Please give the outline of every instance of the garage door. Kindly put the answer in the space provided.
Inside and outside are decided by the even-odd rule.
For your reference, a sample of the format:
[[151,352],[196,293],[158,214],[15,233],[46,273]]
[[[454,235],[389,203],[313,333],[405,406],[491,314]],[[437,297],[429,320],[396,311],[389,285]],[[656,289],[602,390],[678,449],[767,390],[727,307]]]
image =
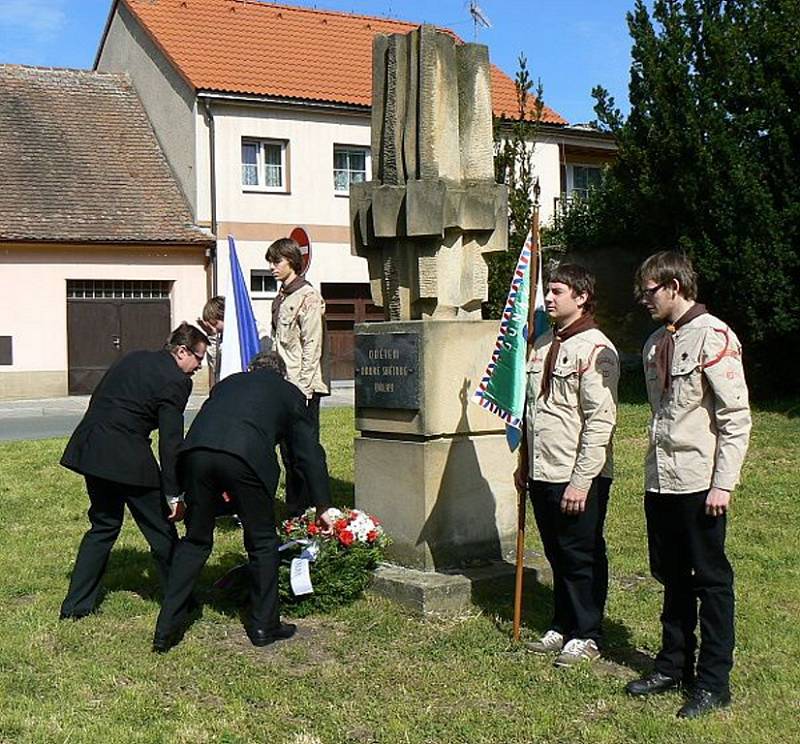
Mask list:
[[127,352],[143,349],[160,349],[169,337],[171,312],[169,298],[172,281],[67,280],[68,392],[72,395],[90,394],[109,366]]

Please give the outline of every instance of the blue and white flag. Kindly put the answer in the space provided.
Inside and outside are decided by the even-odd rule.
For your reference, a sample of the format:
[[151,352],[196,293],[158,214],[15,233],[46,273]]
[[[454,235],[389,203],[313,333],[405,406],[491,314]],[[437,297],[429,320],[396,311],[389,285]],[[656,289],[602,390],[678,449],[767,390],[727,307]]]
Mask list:
[[258,332],[249,294],[237,255],[233,236],[228,236],[229,270],[225,287],[225,306],[223,347],[221,353],[220,379],[236,373],[246,371],[250,361],[259,351]]

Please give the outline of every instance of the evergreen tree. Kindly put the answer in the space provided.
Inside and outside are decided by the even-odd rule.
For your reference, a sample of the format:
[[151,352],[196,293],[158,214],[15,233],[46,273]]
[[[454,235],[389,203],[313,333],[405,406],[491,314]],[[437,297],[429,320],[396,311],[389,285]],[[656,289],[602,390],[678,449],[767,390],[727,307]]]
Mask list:
[[653,0],[651,12],[644,0],[637,0],[627,20],[633,42],[629,92],[631,111],[625,119],[606,90],[598,86],[593,92],[599,124],[615,135],[619,148],[617,161],[607,169],[602,185],[584,202],[577,204],[557,225],[561,239],[570,250],[614,247],[643,257],[659,249],[678,248],[690,254],[700,275],[702,298],[712,311],[731,323],[745,342],[747,362],[762,362],[761,372],[778,372],[779,344],[800,339],[800,188],[796,172],[800,159],[800,3],[796,0]]

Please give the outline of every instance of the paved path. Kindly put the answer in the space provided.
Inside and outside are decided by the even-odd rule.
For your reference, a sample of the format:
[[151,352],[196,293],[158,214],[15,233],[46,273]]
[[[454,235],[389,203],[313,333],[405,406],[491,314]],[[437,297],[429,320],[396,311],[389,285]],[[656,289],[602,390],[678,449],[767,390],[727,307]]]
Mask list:
[[[72,396],[59,398],[9,401],[0,401],[0,441],[31,440],[67,436],[74,430],[84,413],[89,401],[89,396]],[[354,390],[352,382],[333,382],[332,394],[322,399],[322,407],[352,406],[354,402]],[[186,425],[190,424],[205,399],[205,395],[192,395],[189,400],[186,411]]]

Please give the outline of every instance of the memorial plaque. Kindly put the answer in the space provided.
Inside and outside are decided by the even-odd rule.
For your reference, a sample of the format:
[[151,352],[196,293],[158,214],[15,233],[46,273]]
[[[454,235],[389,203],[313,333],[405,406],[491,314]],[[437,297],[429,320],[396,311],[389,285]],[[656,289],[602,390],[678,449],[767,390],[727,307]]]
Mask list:
[[382,334],[357,334],[355,338],[355,407],[415,410],[419,409],[419,389],[420,381],[419,358],[419,335],[411,333],[386,333]]

